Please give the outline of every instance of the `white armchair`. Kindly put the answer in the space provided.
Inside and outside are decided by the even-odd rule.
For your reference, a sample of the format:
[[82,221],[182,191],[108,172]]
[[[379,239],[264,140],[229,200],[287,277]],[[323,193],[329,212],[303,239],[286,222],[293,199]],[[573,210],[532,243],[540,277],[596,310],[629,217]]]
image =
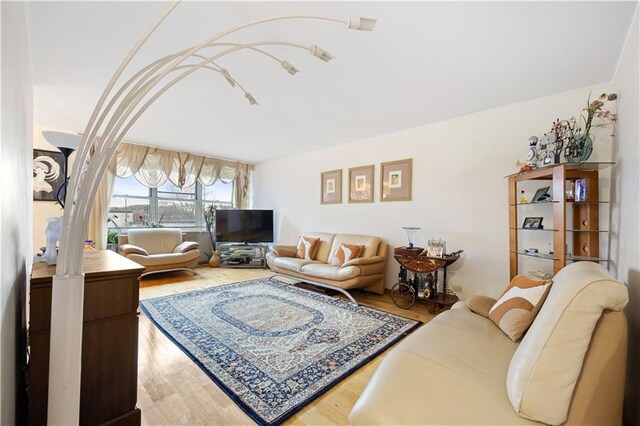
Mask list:
[[182,233],[180,229],[164,228],[147,228],[143,229],[130,229],[127,235],[118,235],[119,250],[120,254],[145,267],[145,271],[140,277],[155,273],[183,270],[195,273],[189,267],[195,265],[200,256],[199,246],[197,242],[184,241],[186,234]]

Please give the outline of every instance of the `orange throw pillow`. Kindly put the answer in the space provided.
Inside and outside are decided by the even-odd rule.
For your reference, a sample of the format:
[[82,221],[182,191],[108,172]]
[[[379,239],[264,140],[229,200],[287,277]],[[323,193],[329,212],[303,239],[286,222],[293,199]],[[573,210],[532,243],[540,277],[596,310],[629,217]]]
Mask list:
[[298,243],[296,257],[301,259],[310,260],[314,260],[316,252],[318,248],[320,239],[318,238],[305,237],[301,237]]
[[514,341],[519,340],[529,328],[535,319],[545,300],[552,284],[552,280],[533,280],[524,276],[516,276],[495,304],[491,307],[488,317],[492,321],[510,338]]
[[363,250],[363,246],[359,245],[353,245],[342,243],[340,247],[336,251],[332,260],[332,265],[337,266],[342,266],[346,263],[353,259],[358,258]]

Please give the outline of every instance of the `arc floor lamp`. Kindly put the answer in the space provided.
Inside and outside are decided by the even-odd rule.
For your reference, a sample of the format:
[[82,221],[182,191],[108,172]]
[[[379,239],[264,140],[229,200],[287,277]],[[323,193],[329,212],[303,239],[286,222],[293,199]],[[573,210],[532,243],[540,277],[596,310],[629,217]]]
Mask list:
[[84,275],[82,271],[82,255],[87,226],[96,191],[119,145],[131,127],[156,99],[177,83],[201,68],[219,72],[233,87],[238,86],[251,106],[257,104],[254,96],[238,83],[228,70],[218,65],[215,60],[241,50],[249,50],[274,60],[292,76],[299,70],[288,62],[269,53],[265,48],[277,45],[307,50],[314,56],[326,62],[334,57],[316,45],[307,46],[286,41],[262,41],[250,43],[234,43],[223,40],[226,36],[246,28],[269,22],[285,20],[321,20],[342,23],[350,29],[372,31],[377,20],[357,17],[345,18],[300,15],[271,17],[254,21],[225,30],[191,47],[158,59],[140,70],[120,86],[113,95],[112,91],[132,59],[155,30],[180,2],[175,2],[154,22],[130,51],[105,88],[86,126],[76,156],[67,191],[57,268],[53,281],[48,412],[48,423],[55,425],[79,424],[79,412]]

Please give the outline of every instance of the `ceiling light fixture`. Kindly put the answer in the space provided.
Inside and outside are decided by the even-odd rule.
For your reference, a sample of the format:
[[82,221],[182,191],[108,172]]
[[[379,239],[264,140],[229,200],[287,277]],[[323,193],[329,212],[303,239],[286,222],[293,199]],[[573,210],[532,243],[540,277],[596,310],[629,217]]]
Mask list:
[[300,71],[284,59],[281,63],[282,68],[283,68],[289,72],[289,74],[294,75]]
[[[241,44],[222,41],[224,37],[250,27],[273,21],[310,19],[343,23],[350,29],[371,31],[377,21],[366,18],[343,18],[303,15],[282,16],[257,20],[225,30],[191,47],[156,60],[143,68],[126,81],[112,94],[113,90],[134,57],[156,29],[180,2],[174,2],[142,36],[127,55],[106,86],[94,109],[83,133],[70,176],[62,225],[59,255],[52,287],[50,359],[48,401],[48,425],[79,424],[79,416],[84,288],[84,276],[82,271],[83,247],[89,218],[97,190],[125,135],[140,117],[159,97],[176,84],[199,69],[208,68],[221,73],[230,84],[237,85],[244,93],[244,97],[253,105],[257,104],[254,97],[248,92],[223,68],[216,65],[215,60],[245,49],[266,55],[277,61],[292,75],[298,71],[295,67],[263,50],[259,46],[280,45],[308,50],[315,56],[327,62],[334,57],[315,45],[310,47],[288,42],[260,42]],[[202,54],[205,49],[225,47],[229,48],[207,55]],[[189,65],[183,63],[194,56],[202,61]],[[177,71],[181,72],[167,82],[165,77]]]
[[333,59],[335,58],[335,57],[316,45],[312,45],[309,50],[310,50],[311,54],[324,61],[324,62],[328,62]]

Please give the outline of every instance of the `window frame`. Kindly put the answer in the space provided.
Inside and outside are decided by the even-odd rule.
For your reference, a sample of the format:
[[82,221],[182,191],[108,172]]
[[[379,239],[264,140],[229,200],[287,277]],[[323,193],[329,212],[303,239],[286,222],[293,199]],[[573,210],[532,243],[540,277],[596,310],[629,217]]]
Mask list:
[[[146,188],[150,191],[148,197],[136,195],[124,195],[114,193],[111,198],[138,200],[149,200],[149,213],[148,222],[158,222],[158,213],[159,201],[186,201],[195,203],[195,223],[191,225],[180,227],[187,229],[204,229],[206,226],[203,216],[204,205],[210,203],[216,204],[218,208],[224,208],[233,209],[233,195],[236,183],[235,181],[227,185],[232,185],[232,197],[231,201],[212,200],[205,200],[204,197],[203,185],[199,182],[195,182],[195,194],[193,199],[170,198],[171,192],[160,191],[158,195],[158,188]],[[140,228],[133,226],[122,226],[118,228],[124,230]],[[108,222],[108,229],[116,229],[112,222]],[[109,205],[109,210],[111,207],[111,199]],[[119,176],[115,179],[122,179]],[[138,182],[141,186],[145,186]]]

